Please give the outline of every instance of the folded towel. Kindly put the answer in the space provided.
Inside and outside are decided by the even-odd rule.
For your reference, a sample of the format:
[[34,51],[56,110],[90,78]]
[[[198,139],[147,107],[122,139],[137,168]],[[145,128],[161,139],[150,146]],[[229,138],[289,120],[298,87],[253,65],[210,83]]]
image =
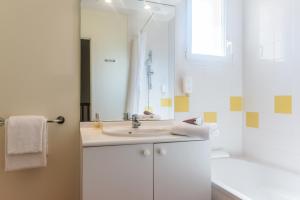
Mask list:
[[45,167],[47,164],[47,139],[48,135],[47,126],[47,121],[44,117],[36,116],[20,116],[16,117],[10,117],[5,123],[6,142],[5,153],[5,170],[8,171],[18,170],[32,168],[41,167]]
[[193,137],[199,137],[205,140],[209,139],[209,129],[208,127],[204,127],[190,124],[182,122],[178,123],[176,123],[172,129],[171,132],[173,135],[177,135]]
[[214,123],[204,123],[202,118],[200,116],[199,118],[195,118],[184,120],[183,122],[193,125],[201,126],[202,127],[209,128],[209,132],[210,136],[215,137],[220,135],[220,132],[218,124]]
[[7,153],[10,155],[20,154],[33,153],[42,153],[42,140],[45,130],[46,132],[47,121],[44,117],[34,116],[16,116],[14,117],[10,117],[7,121]]

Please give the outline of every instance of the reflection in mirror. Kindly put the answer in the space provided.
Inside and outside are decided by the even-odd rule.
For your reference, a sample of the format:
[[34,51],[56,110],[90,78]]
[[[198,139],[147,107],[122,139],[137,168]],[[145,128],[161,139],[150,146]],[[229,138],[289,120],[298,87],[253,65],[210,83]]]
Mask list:
[[81,19],[81,121],[89,121],[94,120],[96,115],[99,115],[101,120],[106,121],[119,121],[129,117],[133,114],[139,114],[140,120],[162,120],[173,119],[174,115],[173,107],[174,87],[174,29],[175,7],[168,5],[138,0],[114,1],[107,3],[103,0],[82,0]]

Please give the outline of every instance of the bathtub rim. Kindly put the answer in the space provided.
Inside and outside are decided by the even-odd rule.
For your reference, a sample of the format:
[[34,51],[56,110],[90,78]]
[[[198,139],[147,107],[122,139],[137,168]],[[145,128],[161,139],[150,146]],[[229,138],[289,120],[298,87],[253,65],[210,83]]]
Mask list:
[[212,180],[212,186],[224,191],[229,194],[239,199],[244,200],[252,200],[252,199],[248,197],[244,194],[233,188],[228,186],[220,181],[216,181]]
[[[246,156],[230,156],[232,157],[222,158],[212,158],[211,161],[212,162],[215,160],[236,160],[249,163],[272,169],[273,170],[277,170],[294,176],[295,175],[299,177],[300,175],[300,174],[291,170],[286,169],[269,163],[258,161],[260,160],[250,158]],[[218,180],[214,180],[212,176],[212,181],[211,179],[212,185],[213,185],[226,192],[242,200],[254,200],[242,193],[236,189],[232,187],[228,186],[222,181]]]
[[[238,190],[226,185],[225,183],[221,181],[215,180],[212,179],[212,186],[214,186],[221,190],[222,190],[235,197],[242,200],[254,200],[252,199],[246,195],[238,191]],[[242,156],[230,156],[228,157],[223,157],[215,158],[211,158],[211,161],[216,160],[236,160],[250,162],[258,164],[255,160],[251,160],[246,157]]]
[[[221,187],[218,185],[214,183],[212,183],[212,199],[214,200],[214,196],[216,196],[217,194],[217,196],[221,194],[223,199],[223,197],[224,197],[228,198],[232,200],[242,200],[242,199],[234,194],[233,194],[222,187]],[[215,199],[218,200],[218,198]]]

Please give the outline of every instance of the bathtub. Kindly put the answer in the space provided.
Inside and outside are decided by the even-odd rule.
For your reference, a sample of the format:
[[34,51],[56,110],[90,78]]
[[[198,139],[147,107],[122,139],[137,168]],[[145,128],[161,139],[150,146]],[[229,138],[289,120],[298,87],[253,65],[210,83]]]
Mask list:
[[246,160],[233,158],[228,158],[224,159],[212,159],[212,171],[213,193],[213,200],[240,200],[238,199],[247,200],[300,200],[300,175],[290,172],[274,168]]

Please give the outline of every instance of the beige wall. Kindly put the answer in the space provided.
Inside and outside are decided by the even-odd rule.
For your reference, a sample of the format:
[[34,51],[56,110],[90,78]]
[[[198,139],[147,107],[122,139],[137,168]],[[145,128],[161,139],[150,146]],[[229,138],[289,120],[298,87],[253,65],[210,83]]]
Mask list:
[[65,115],[67,122],[63,126],[49,125],[49,155],[47,168],[8,173],[4,173],[4,128],[0,126],[0,199],[7,200],[79,200],[79,194],[79,121],[79,24],[79,0],[29,0],[25,1],[13,0],[2,0],[0,8],[0,102],[0,116],[7,117],[11,115],[30,114],[44,115],[49,118],[54,118],[58,115]]

